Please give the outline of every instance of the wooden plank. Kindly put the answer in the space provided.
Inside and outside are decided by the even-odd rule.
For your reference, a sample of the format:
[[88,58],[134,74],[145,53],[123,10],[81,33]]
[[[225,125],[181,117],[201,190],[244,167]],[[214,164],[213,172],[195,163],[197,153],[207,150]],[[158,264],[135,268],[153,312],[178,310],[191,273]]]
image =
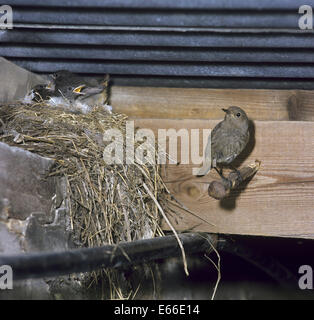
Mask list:
[[175,119],[219,119],[222,117],[221,108],[233,105],[237,105],[245,109],[250,117],[256,120],[291,120],[314,121],[314,91],[298,90],[263,90],[241,89],[212,89],[178,88],[138,87],[131,87],[113,86],[111,90],[111,103],[114,107],[114,111],[127,114],[130,118],[152,118]]
[[[314,238],[314,127],[311,122],[281,121],[255,121],[255,135],[238,161],[241,165],[253,163],[258,158],[262,163],[261,169],[247,185],[231,193],[230,197],[221,201],[214,200],[207,195],[208,182],[218,177],[213,173],[201,178],[192,175],[192,168],[196,165],[167,165],[163,177],[173,195],[192,211],[217,226],[211,226],[183,211],[176,208],[177,216],[171,218],[176,230],[188,230],[233,234],[273,236],[308,238]],[[194,129],[213,128],[218,121],[194,120],[170,120],[142,119],[136,121],[136,126],[153,129],[156,135],[159,128],[173,128],[177,130],[184,128],[189,130]],[[168,229],[165,223],[164,228]]]

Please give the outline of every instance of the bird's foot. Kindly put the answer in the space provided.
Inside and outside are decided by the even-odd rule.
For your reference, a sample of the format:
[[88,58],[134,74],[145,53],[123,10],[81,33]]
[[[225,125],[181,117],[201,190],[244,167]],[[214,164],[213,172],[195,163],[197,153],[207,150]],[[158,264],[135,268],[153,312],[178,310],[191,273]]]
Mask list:
[[229,188],[231,187],[231,183],[230,180],[223,175],[223,171],[221,167],[219,171],[217,168],[218,167],[214,167],[217,173],[218,173],[222,180],[225,187],[225,188]]
[[237,174],[237,178],[240,183],[243,181],[242,175],[241,175],[240,171],[236,168],[232,166],[231,165],[231,169]]

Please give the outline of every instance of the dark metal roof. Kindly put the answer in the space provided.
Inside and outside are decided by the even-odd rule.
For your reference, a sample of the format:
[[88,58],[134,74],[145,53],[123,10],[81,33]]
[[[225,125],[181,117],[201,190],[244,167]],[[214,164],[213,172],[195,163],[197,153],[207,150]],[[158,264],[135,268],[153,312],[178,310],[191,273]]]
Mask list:
[[217,10],[221,9],[228,10],[246,9],[257,10],[267,10],[271,9],[276,10],[294,10],[295,8],[305,4],[311,5],[311,0],[306,1],[302,0],[262,0],[258,1],[250,0],[190,0],[180,0],[176,1],[164,0],[92,0],[88,1],[84,0],[65,0],[61,1],[51,0],[8,0],[5,4],[24,6],[24,5],[31,6],[54,7],[63,7],[104,8],[133,8],[154,9],[158,8],[165,9],[199,9],[203,10],[206,9]]
[[[254,1],[244,0],[182,0],[178,1],[162,0],[119,0],[61,1],[9,0],[5,3],[12,6],[14,29],[0,31],[0,55],[32,71],[46,73],[61,69],[67,69],[78,73],[99,74],[110,73],[117,83],[186,86],[239,87],[314,88],[314,30],[299,30],[298,23],[300,16],[298,9],[305,1],[291,0]],[[314,0],[305,3],[314,6]]]

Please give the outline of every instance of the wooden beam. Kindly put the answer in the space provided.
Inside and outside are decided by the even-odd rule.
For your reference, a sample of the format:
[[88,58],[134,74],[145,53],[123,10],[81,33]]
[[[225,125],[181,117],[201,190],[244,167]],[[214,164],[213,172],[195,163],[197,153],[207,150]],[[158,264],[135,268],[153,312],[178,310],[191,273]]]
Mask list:
[[[234,234],[310,238],[314,238],[314,125],[310,122],[278,121],[255,121],[254,136],[237,162],[238,165],[251,164],[257,159],[261,161],[261,168],[253,179],[239,189],[232,191],[230,197],[219,201],[209,197],[207,193],[208,183],[214,179],[219,179],[213,171],[207,176],[200,178],[192,175],[192,164],[182,165],[167,164],[163,177],[171,193],[190,210],[216,226],[212,226],[175,207],[177,214],[171,217],[172,223],[177,230],[187,230]],[[136,121],[136,126],[143,128],[151,128],[157,135],[157,130],[161,128],[173,128],[177,130],[184,128],[189,130],[194,129],[213,128],[217,122],[213,120],[170,120],[142,119]],[[165,223],[164,228],[169,229]]]
[[237,105],[245,109],[248,114],[252,119],[259,120],[291,120],[314,121],[314,91],[296,90],[263,90],[241,89],[211,89],[177,88],[137,87],[131,87],[113,86],[111,89],[111,102],[115,112],[124,113],[133,118],[152,118],[175,119],[219,119],[223,116],[221,108],[233,105]]

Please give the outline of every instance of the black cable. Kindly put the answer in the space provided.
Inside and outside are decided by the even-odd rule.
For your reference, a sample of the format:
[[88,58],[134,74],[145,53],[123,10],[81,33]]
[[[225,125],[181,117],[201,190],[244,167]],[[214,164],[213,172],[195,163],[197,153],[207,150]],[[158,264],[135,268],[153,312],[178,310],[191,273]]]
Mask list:
[[[115,268],[144,263],[153,260],[181,255],[181,250],[174,235],[159,237],[151,239],[120,243],[117,245],[109,245],[93,248],[85,248],[59,252],[51,252],[45,253],[41,252],[15,255],[0,255],[0,265],[8,265],[12,267],[14,279],[19,279],[38,278],[63,275],[72,273],[83,272],[104,268]],[[204,251],[210,247],[209,243],[213,240],[210,235],[203,235],[195,233],[184,233],[179,236],[186,253],[194,253]]]
[[[14,280],[21,279],[51,277],[80,272],[86,272],[103,268],[116,268],[145,263],[150,261],[172,257],[181,255],[181,250],[174,235],[130,242],[119,243],[118,245],[109,245],[93,248],[85,248],[59,252],[43,252],[13,255],[0,255],[0,265],[8,265],[12,267]],[[210,243],[216,246],[218,252],[227,252],[240,257],[259,268],[277,282],[283,287],[290,288],[298,283],[296,277],[285,267],[271,257],[253,248],[249,247],[240,241],[224,235],[220,235],[218,240],[216,235],[193,233],[181,233],[179,237],[187,254],[202,252],[211,249]]]

